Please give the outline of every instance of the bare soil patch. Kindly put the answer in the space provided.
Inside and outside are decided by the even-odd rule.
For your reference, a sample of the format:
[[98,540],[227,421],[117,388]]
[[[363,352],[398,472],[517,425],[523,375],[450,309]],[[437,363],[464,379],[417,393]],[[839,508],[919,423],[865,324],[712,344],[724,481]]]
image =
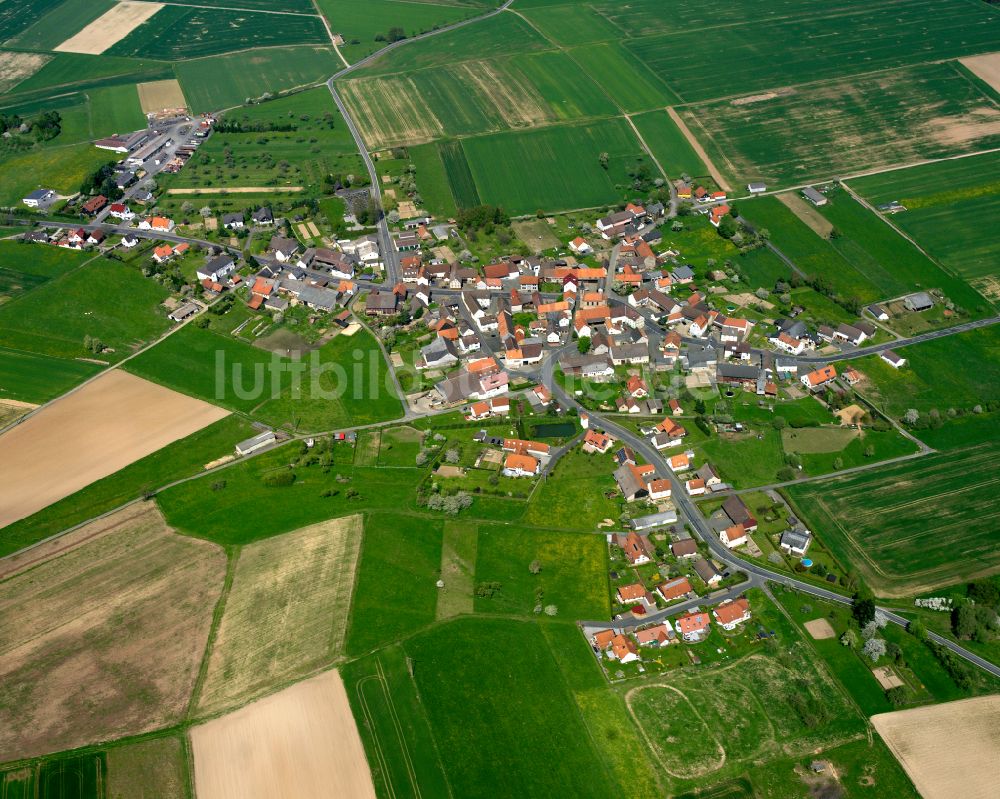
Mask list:
[[451,263],[457,261],[457,257],[451,248],[447,246],[441,246],[432,249],[432,253],[438,258],[446,262]]
[[959,59],[960,63],[989,85],[995,90],[1000,92],[1000,52],[996,52],[967,58]]
[[889,690],[893,688],[903,686],[904,682],[891,668],[883,666],[873,669],[873,674],[883,690]]
[[896,756],[924,799],[952,799],[960,796],[966,799],[987,799],[996,795],[996,763],[1000,755],[1000,694],[876,715],[870,721]]
[[466,473],[465,468],[447,464],[440,464],[435,471],[435,474],[442,477],[464,477]]
[[852,404],[841,409],[835,413],[842,425],[849,426],[853,426],[859,424],[863,419],[866,414],[865,409],[856,404]]
[[108,799],[160,799],[183,796],[185,791],[184,759],[181,740],[175,737],[159,738],[110,749],[107,754],[108,778]]
[[1000,110],[992,106],[984,105],[961,115],[936,117],[929,120],[926,125],[928,135],[941,144],[947,146],[963,145],[1000,134]]
[[54,49],[58,52],[68,52],[95,55],[101,54],[128,35],[135,29],[155,15],[164,6],[159,3],[130,0],[123,0]]
[[187,103],[179,83],[176,79],[163,80],[136,84],[141,107],[144,113],[157,113],[165,110],[187,108]]
[[827,619],[823,618],[817,618],[804,623],[804,627],[813,639],[818,640],[823,640],[830,639],[835,637],[835,631]]
[[703,147],[674,108],[671,107],[667,109],[669,115],[707,168],[711,177],[722,190],[727,191],[731,191],[731,187],[714,164]]
[[208,713],[235,706],[332,662],[342,651],[362,534],[361,515],[335,519],[244,547],[239,554],[233,582],[210,658],[198,709]]
[[29,757],[143,732],[178,722],[184,714],[210,630],[213,609],[222,589],[226,559],[222,550],[210,543],[173,534],[154,505],[134,505],[95,524],[101,533],[85,543],[0,583],[0,762]]
[[354,799],[375,799],[376,795],[362,745],[339,673],[332,671],[301,683],[191,730],[197,799],[329,799],[334,796]]
[[41,69],[51,59],[50,55],[4,51],[0,53],[0,93],[6,92]]
[[5,467],[5,479],[0,482],[0,527],[27,516],[107,475],[111,474],[139,459],[228,415],[228,411],[168,389],[119,370],[114,370],[99,377],[79,390],[45,407],[0,437],[0,461]]
[[776,195],[779,201],[792,211],[795,215],[821,238],[827,239],[834,227],[823,215],[796,192],[787,192]]

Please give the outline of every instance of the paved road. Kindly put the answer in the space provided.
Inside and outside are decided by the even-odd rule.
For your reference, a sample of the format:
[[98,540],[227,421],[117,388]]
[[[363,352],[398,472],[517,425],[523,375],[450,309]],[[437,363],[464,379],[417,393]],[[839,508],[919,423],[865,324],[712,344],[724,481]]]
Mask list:
[[[755,563],[744,560],[735,555],[725,546],[686,492],[680,481],[648,441],[591,410],[584,408],[554,381],[554,368],[557,355],[553,355],[542,364],[542,380],[563,407],[586,411],[590,417],[592,427],[600,427],[631,447],[671,481],[673,501],[679,516],[683,516],[708,546],[713,557],[728,566],[745,572],[753,579],[772,581],[817,598],[843,605],[853,605],[852,599],[825,588],[800,581],[789,575],[772,571]],[[974,654],[949,639],[929,633],[928,637],[974,665],[1000,678],[1000,667]],[[883,608],[878,609],[892,622],[906,628],[908,622],[904,617]],[[558,350],[559,354],[570,351],[575,345],[568,345]]]
[[383,207],[380,177],[370,156],[368,147],[357,125],[336,89],[335,81],[369,64],[390,51],[414,42],[461,28],[499,14],[508,8],[514,0],[508,0],[502,6],[479,16],[460,21],[423,34],[391,43],[372,54],[340,70],[327,81],[327,86],[353,137],[367,169],[371,184],[371,193],[380,217],[377,227],[379,243],[385,266],[385,284],[392,286],[400,281],[402,275],[396,250],[390,233],[387,219],[382,211]]

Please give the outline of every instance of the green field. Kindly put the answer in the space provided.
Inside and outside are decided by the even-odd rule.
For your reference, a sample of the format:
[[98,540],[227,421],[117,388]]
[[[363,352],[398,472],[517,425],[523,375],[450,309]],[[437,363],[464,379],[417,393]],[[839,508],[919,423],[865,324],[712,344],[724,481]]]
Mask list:
[[353,661],[341,668],[341,673],[366,752],[377,795],[382,797],[448,796],[448,788],[432,732],[414,682],[408,668],[408,660],[401,646],[394,645],[368,657]]
[[[39,50],[51,50],[101,16],[115,5],[113,0],[61,0],[56,8],[48,13],[10,43],[21,48]],[[32,3],[45,9],[46,3]],[[5,7],[12,4],[6,2]]]
[[635,116],[631,119],[653,155],[670,177],[675,178],[683,174],[694,176],[706,176],[708,171],[701,159],[690,145],[666,111],[659,110]]
[[576,63],[607,92],[619,107],[627,113],[662,107],[679,101],[676,95],[627,50],[612,38],[607,43],[575,47],[567,51]]
[[951,454],[932,455],[871,473],[794,486],[786,491],[811,529],[819,533],[841,563],[856,568],[876,594],[889,597],[918,595],[976,575],[1000,572],[1000,550],[997,545],[997,523],[1000,516],[995,497],[1000,475],[996,460],[1000,449],[994,441]]
[[414,637],[403,646],[412,663],[412,672],[435,737],[445,773],[454,796],[475,796],[487,791],[491,797],[606,796],[621,790],[591,736],[538,623],[489,619],[459,619]]
[[266,46],[284,46],[296,44],[327,44],[329,38],[320,18],[314,15],[261,13],[230,8],[211,9],[182,6],[166,6],[106,51],[109,55],[139,57],[179,61],[190,58]]
[[821,277],[837,292],[846,297],[854,296],[863,302],[893,298],[916,290],[939,289],[957,306],[978,316],[987,308],[984,299],[964,282],[941,269],[909,242],[844,191],[833,190],[828,193],[829,204],[818,210],[834,227],[840,235],[830,239],[822,238],[775,196],[764,197],[741,203],[739,212],[759,228],[766,228],[776,246],[808,275]]
[[456,208],[467,208],[474,207],[481,202],[479,193],[461,142],[456,140],[439,141],[436,146],[441,158]]
[[5,41],[20,34],[44,16],[48,12],[58,6],[61,0],[9,0],[0,5],[0,41]]
[[986,399],[996,399],[996,388],[1000,383],[1000,330],[996,325],[938,339],[903,348],[899,351],[908,363],[898,371],[875,355],[852,362],[871,381],[862,388],[864,395],[890,415],[900,419],[911,407],[924,415],[936,408],[946,422],[950,407],[967,412]]
[[612,475],[613,467],[610,455],[588,455],[575,448],[560,459],[552,473],[544,479],[526,513],[524,522],[539,527],[596,532],[600,523],[606,519],[617,520],[621,512],[618,496],[609,500],[604,494],[618,491]]
[[154,338],[167,329],[169,323],[160,305],[169,294],[162,286],[146,278],[137,270],[116,261],[95,259],[83,267],[47,282],[29,293],[0,307],[0,346],[40,354],[69,358],[93,356],[84,347],[84,338],[89,335],[97,338],[115,351],[102,353],[102,358],[114,363],[131,354],[134,348]]
[[568,4],[554,4],[533,8],[523,14],[542,34],[555,43],[562,46],[599,43],[615,39],[619,36],[619,30],[591,6]]
[[363,5],[349,0],[318,0],[319,9],[327,19],[332,31],[342,35],[346,44],[340,48],[351,63],[387,45],[385,41],[376,41],[376,35],[385,36],[391,27],[401,27],[406,36],[413,36],[456,21],[480,14],[484,9],[457,2],[440,3],[430,2],[411,3],[400,0],[368,0]]
[[35,74],[16,86],[16,94],[34,99],[51,94],[54,89],[71,87],[83,90],[121,83],[129,83],[173,77],[171,65],[165,62],[113,57],[104,55],[98,56],[70,53],[55,53],[50,61]]
[[[213,488],[217,481],[211,477],[187,482],[157,494],[157,501],[169,523],[180,531],[223,544],[244,544],[303,527],[327,519],[367,511],[399,511],[415,509],[415,479],[411,470],[390,470],[351,466],[350,459],[344,463],[340,458],[353,456],[348,444],[343,444],[337,452],[333,467],[328,472],[319,466],[297,467],[293,470],[297,478],[292,485],[276,487],[264,484],[265,475],[287,469],[289,464],[296,461],[297,447],[282,447],[255,457],[225,470],[225,488]],[[246,515],[246,502],[248,495],[268,504],[268,513]],[[352,488],[358,493],[348,497]]]
[[[842,0],[817,9],[814,4],[795,0],[789,3],[754,3],[752,11],[743,3],[718,13],[694,2],[670,4],[670,14],[662,4],[644,3],[624,5],[611,12],[611,20],[640,35],[628,41],[628,47],[687,102],[770,89],[799,83],[840,77],[1000,49],[997,12],[985,3],[949,3],[944,8],[934,0],[918,0],[901,6],[891,0],[876,0],[861,7]],[[737,78],[735,84],[722,78],[718,71],[706,68],[704,59],[690,57],[693,52],[725,53],[727,73]],[[687,31],[675,16],[685,13],[697,15]],[[761,58],[761,54],[781,45],[781,58]],[[670,33],[646,35],[659,24]],[[765,19],[768,12],[778,16],[773,20]]]
[[332,47],[308,46],[268,48],[226,55],[184,60],[175,64],[175,71],[191,110],[196,113],[215,111],[240,105],[248,98],[257,98],[266,93],[272,93],[324,81],[342,65]]
[[136,87],[126,84],[95,89],[88,92],[90,106],[91,126],[98,136],[108,133],[126,133],[146,127],[147,120],[141,108]]
[[[511,214],[529,214],[538,209],[563,210],[600,206],[619,199],[627,194],[630,183],[626,170],[645,156],[626,121],[615,118],[597,122],[555,126],[522,132],[508,132],[464,139],[462,144],[481,198],[484,202],[504,206]],[[610,155],[608,170],[601,167],[598,158],[603,151]]]
[[39,187],[51,188],[62,194],[69,195],[78,192],[84,179],[101,166],[115,160],[108,151],[100,150],[87,143],[80,143],[67,146],[39,148],[11,155],[0,160],[0,207],[19,206],[22,198]]
[[[530,615],[538,605],[555,605],[558,609],[558,617],[572,620],[608,618],[610,612],[606,565],[606,546],[603,536],[583,533],[560,533],[537,530],[527,530],[512,526],[489,526],[480,524],[478,530],[475,563],[475,584],[499,583],[501,587],[492,597],[476,597],[475,605],[476,612]],[[532,574],[528,566],[537,560],[540,569],[539,574]]]
[[[715,164],[738,184],[761,179],[771,186],[794,185],[846,175],[861,171],[982,150],[1000,145],[1000,136],[990,124],[993,102],[950,63],[935,63],[871,75],[844,78],[798,87],[792,92],[758,96],[762,99],[738,105],[727,99],[686,106],[678,110]],[[951,8],[967,8],[973,4],[961,3]],[[711,70],[702,70],[702,74],[716,78]],[[938,32],[936,23],[928,31]]]
[[[303,186],[302,196],[317,196],[323,192],[323,179],[331,174],[366,176],[365,170],[352,137],[325,86],[251,106],[237,108],[227,114],[224,119],[242,127],[238,132],[216,132],[199,150],[182,171],[160,182],[167,188],[195,188],[262,187]],[[292,125],[292,130],[267,130],[274,125]]]
[[390,513],[375,513],[366,515],[364,537],[347,640],[347,652],[356,655],[397,640],[434,621],[439,589],[435,585],[441,564],[442,522],[429,519]]
[[[107,512],[141,496],[144,491],[155,489],[179,479],[200,473],[205,464],[231,453],[235,444],[256,434],[249,422],[238,416],[229,416],[191,435],[155,452],[26,518],[7,526],[0,534],[0,556],[10,553]],[[224,471],[218,477],[225,479]]]
[[[427,67],[452,65],[465,60],[487,60],[496,57],[506,58],[513,54],[552,49],[551,45],[530,25],[515,14],[503,13],[460,29],[408,44],[379,57],[353,74],[351,78],[378,75],[393,75]],[[364,15],[368,12],[357,5],[355,14]],[[349,0],[339,0],[346,5]],[[337,27],[331,23],[335,32]]]
[[906,206],[907,210],[888,218],[948,269],[963,276],[995,300],[1000,296],[1000,289],[995,284],[1000,268],[1000,245],[984,220],[994,218],[1000,213],[1000,153],[984,155],[909,168],[852,180],[850,186],[874,205],[896,201]]
[[[454,217],[457,211],[456,201],[450,182],[454,177],[451,172],[446,170],[444,157],[446,148],[451,145],[461,154],[461,145],[457,142],[440,142],[408,147],[409,156],[416,170],[415,174],[423,206],[434,216],[446,218]],[[474,192],[475,187],[469,174],[469,184]],[[472,205],[479,204],[473,201]]]
[[97,374],[103,368],[98,365],[81,361],[63,359],[0,347],[0,398],[40,404],[59,396],[86,379]]

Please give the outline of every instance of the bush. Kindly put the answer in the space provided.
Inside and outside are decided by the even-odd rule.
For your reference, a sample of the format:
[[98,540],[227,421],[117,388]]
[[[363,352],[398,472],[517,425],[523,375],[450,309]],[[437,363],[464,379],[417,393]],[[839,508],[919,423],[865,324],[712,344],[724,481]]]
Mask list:
[[285,487],[290,486],[296,481],[296,475],[290,468],[285,470],[275,471],[264,475],[263,480],[264,485],[268,487]]

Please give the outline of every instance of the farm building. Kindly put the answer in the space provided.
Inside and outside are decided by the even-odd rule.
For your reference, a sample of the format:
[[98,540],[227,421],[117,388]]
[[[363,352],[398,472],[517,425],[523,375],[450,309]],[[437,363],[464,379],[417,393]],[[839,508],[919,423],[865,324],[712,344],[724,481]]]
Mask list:
[[813,187],[810,186],[803,189],[802,193],[803,197],[815,206],[820,207],[827,204],[828,200],[824,195]]
[[258,435],[246,440],[239,442],[235,447],[236,454],[240,456],[244,456],[269,446],[276,442],[276,437],[274,431],[268,430]]
[[906,296],[903,301],[905,307],[912,312],[918,312],[930,309],[934,304],[933,300],[927,292],[919,292]]

